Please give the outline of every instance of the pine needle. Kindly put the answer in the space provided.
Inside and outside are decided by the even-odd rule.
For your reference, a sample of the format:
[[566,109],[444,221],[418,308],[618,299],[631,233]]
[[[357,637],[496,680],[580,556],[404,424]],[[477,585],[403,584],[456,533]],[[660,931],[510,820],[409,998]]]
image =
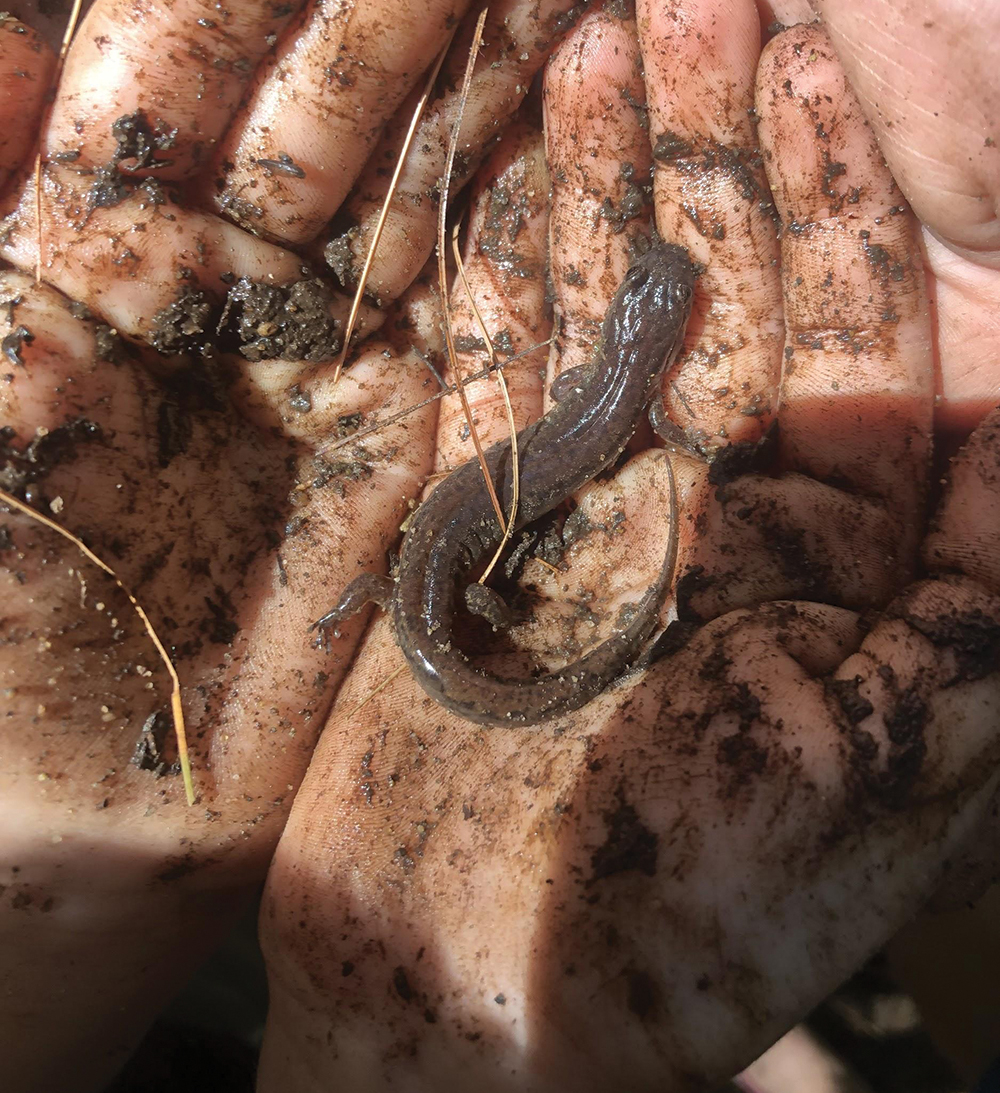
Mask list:
[[[457,353],[455,348],[448,291],[446,263],[446,225],[449,190],[460,129],[468,96],[475,64],[481,44],[481,37],[489,7],[483,7],[477,22],[467,62],[455,120],[452,129],[445,168],[440,184],[437,251],[439,283],[444,322],[444,331],[449,361],[454,375],[458,375]],[[493,484],[463,384],[458,382],[457,388],[470,433],[483,474],[486,486],[502,530],[506,531],[505,517]]]
[[512,489],[511,512],[502,538],[492,558],[479,579],[479,584],[484,584],[498,561],[513,532],[519,500],[519,470],[516,425],[506,380],[502,370],[496,367],[497,363],[496,351],[468,282],[458,243],[459,222],[453,226],[452,241],[453,250],[458,272],[487,349],[504,401],[507,414],[511,440],[512,478]]
[[[43,231],[42,230],[42,210],[41,187],[42,150],[41,143],[44,139],[52,108],[52,100],[46,107],[39,130],[39,146],[34,165],[35,205],[37,237],[37,247],[35,277],[36,284],[41,281]],[[64,33],[52,81],[52,91],[53,99],[59,83],[71,41],[77,25],[83,0],[75,0]]]
[[368,279],[388,214],[410,146],[457,28],[456,24],[440,52],[430,72],[422,94],[417,104],[397,160],[393,174],[371,240],[348,320],[341,353],[335,368],[332,381],[334,385],[338,382],[348,355],[351,339],[360,309]]
[[178,674],[166,650],[142,606],[114,570],[70,531],[44,514],[39,512],[0,488],[0,501],[56,532],[70,542],[94,564],[112,578],[131,603],[169,674],[172,683],[171,704],[177,748],[188,806],[195,804],[195,798],[181,698],[181,688]]

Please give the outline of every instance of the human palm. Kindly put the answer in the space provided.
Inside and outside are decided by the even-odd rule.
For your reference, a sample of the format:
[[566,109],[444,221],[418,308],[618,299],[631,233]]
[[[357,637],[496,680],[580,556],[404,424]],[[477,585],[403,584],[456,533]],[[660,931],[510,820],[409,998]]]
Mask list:
[[[909,589],[883,621],[854,613],[887,605],[916,574],[927,492],[935,343],[949,424],[966,430],[983,416],[997,387],[990,299],[991,248],[975,237],[976,259],[929,247],[938,309],[935,329],[925,307],[916,232],[820,30],[800,27],[774,40],[757,70],[757,10],[686,7],[677,23],[639,6],[650,126],[646,134],[634,23],[615,12],[588,15],[547,71],[547,148],[526,112],[476,182],[467,253],[470,281],[492,335],[512,354],[544,341],[547,236],[558,315],[551,370],[581,363],[645,218],[629,217],[654,154],[657,226],[706,265],[685,358],[666,382],[666,404],[684,436],[674,463],[682,489],[679,613],[672,654],[551,729],[486,732],[444,713],[405,674],[386,619],[351,624],[326,650],[306,630],[357,572],[381,567],[426,476],[470,457],[459,407],[432,405],[368,432],[437,390],[425,359],[441,355],[433,289],[405,289],[426,255],[434,204],[413,178],[441,171],[427,138],[372,281],[384,303],[403,298],[335,385],[333,361],[200,356],[202,312],[165,313],[185,285],[221,295],[218,278],[299,279],[301,258],[193,208],[199,199],[303,249],[341,202],[371,140],[345,111],[323,175],[291,125],[267,148],[259,115],[240,115],[210,169],[199,171],[183,124],[163,173],[194,178],[176,205],[139,192],[118,205],[88,209],[76,167],[51,163],[45,177],[44,288],[26,273],[6,272],[18,358],[3,397],[10,455],[5,486],[53,513],[114,565],[169,642],[185,688],[199,803],[187,809],[162,727],[168,682],[124,596],[58,537],[10,516],[4,825],[13,855],[4,911],[21,1054],[12,1064],[15,1088],[96,1088],[264,873],[279,836],[262,918],[273,996],[260,1088],[382,1087],[386,1081],[527,1088],[709,1084],[737,1068],[877,946],[925,895],[989,802],[996,702],[996,500],[982,466],[995,456],[989,427],[956,479],[927,550],[928,565],[959,574]],[[519,622],[496,657],[567,658],[613,628],[617,610],[658,568],[669,530],[665,455],[645,440],[617,476],[586,491],[554,573],[533,557],[520,572]],[[444,4],[385,41],[397,100],[446,35]],[[97,163],[120,100],[77,135],[72,80],[97,68],[89,57],[69,68],[48,154],[80,142]],[[757,441],[778,411],[777,461],[740,477],[712,456],[723,440]],[[506,368],[518,425],[542,411],[541,350]],[[346,201],[362,230],[327,249],[358,265],[380,160]],[[31,271],[37,235],[29,180],[4,253]],[[507,425],[490,380],[471,389],[481,436],[501,438]],[[53,1052],[44,1032],[55,1016],[48,966],[72,968],[58,1007],[76,1033]],[[983,346],[976,386],[961,388],[961,342]],[[494,100],[482,92],[470,103],[473,153]],[[135,344],[166,331],[184,354],[160,358]],[[764,165],[749,150],[755,70]],[[260,318],[246,342],[273,337],[289,309]],[[340,103],[371,89],[342,65]],[[768,180],[784,227],[781,283]],[[270,161],[248,191],[249,144]],[[525,42],[503,53],[537,65],[545,52]],[[94,320],[73,318],[57,289],[90,306]],[[458,334],[479,336],[466,304],[456,303]],[[133,338],[111,352],[101,319]],[[313,64],[308,24],[299,70]],[[250,103],[267,107],[266,75]]]

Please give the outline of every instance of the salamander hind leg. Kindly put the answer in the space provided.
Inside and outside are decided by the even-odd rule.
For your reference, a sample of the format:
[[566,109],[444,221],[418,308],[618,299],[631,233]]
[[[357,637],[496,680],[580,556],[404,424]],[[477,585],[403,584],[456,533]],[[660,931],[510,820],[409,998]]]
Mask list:
[[510,608],[498,592],[479,583],[474,583],[466,586],[464,598],[466,606],[470,613],[483,617],[492,626],[494,631],[510,628],[513,622],[513,616]]
[[684,430],[670,419],[665,409],[662,396],[659,392],[655,392],[648,409],[648,420],[654,432],[664,443],[669,452],[679,455],[692,456],[703,462],[707,462],[706,456],[693,441],[685,434]]
[[384,609],[388,608],[391,602],[394,590],[394,583],[392,579],[383,575],[365,572],[353,580],[346,588],[337,604],[323,616],[312,624],[309,629],[317,631],[316,647],[327,644],[329,631],[336,637],[340,636],[337,624],[357,613],[369,603],[375,603]]

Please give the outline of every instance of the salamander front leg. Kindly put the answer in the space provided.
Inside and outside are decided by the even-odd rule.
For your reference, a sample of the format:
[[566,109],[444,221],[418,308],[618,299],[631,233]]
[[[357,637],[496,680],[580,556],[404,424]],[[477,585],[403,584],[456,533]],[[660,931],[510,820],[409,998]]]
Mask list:
[[558,402],[562,401],[574,391],[581,391],[585,388],[588,377],[587,373],[592,370],[586,364],[565,370],[556,377],[550,386],[550,395],[553,401]]
[[353,580],[346,588],[336,606],[310,626],[310,631],[318,631],[313,647],[329,648],[329,635],[331,631],[334,637],[341,636],[336,624],[357,613],[369,603],[373,602],[384,609],[388,609],[394,592],[394,580],[381,574],[364,573]]

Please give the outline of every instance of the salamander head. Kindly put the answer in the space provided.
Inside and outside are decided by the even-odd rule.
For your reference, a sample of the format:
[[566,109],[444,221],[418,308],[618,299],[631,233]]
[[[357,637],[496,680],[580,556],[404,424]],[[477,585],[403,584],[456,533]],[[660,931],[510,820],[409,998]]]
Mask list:
[[667,364],[675,358],[681,347],[694,293],[695,271],[686,249],[672,244],[657,243],[636,261],[626,274],[607,312],[603,331],[605,355],[624,354],[628,358],[643,362],[648,371],[644,381],[652,384]]
[[618,291],[618,295],[627,294],[644,300],[648,306],[676,303],[683,306],[693,295],[695,270],[687,251],[678,245],[659,242],[655,244],[630,267]]

